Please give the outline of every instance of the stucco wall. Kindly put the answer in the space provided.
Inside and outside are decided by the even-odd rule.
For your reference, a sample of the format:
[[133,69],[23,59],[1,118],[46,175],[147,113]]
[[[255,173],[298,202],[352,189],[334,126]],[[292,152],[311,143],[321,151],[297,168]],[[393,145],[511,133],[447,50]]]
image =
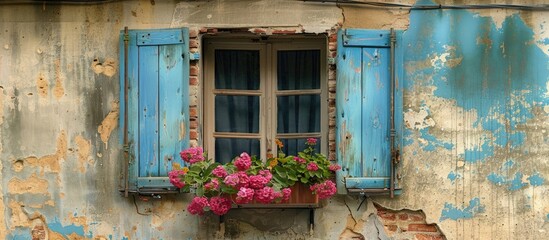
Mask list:
[[[232,238],[329,239],[363,236],[367,238],[396,236],[413,239],[414,234],[373,205],[372,201],[392,210],[423,210],[428,223],[436,223],[448,239],[540,239],[549,234],[549,202],[546,198],[549,173],[549,34],[546,30],[549,12],[504,10],[433,10],[425,11],[389,10],[361,6],[264,0],[249,5],[247,1],[134,1],[83,6],[39,4],[0,5],[0,166],[2,183],[0,187],[0,239],[31,239],[32,234],[46,236],[50,239],[203,239],[226,236]],[[161,199],[122,197],[118,192],[122,168],[121,146],[118,137],[118,33],[123,27],[142,28],[190,27],[198,30],[202,28],[242,28],[324,33],[341,24],[345,28],[404,28],[405,62],[405,147],[399,172],[404,192],[394,200],[384,197],[371,198],[358,209],[361,199],[349,196],[337,196],[316,212],[316,229],[309,233],[308,212],[303,210],[269,211],[235,210],[228,215],[221,231],[216,216],[199,217],[189,215],[184,211],[190,195],[165,196]],[[191,88],[192,98],[201,99],[199,85]],[[456,5],[480,1],[455,1]]]

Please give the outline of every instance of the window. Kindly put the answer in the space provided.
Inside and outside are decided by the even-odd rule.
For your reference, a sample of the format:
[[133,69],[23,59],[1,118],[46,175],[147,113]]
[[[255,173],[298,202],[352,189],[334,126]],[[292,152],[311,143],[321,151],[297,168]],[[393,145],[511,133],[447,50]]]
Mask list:
[[221,39],[217,38],[205,39],[204,74],[204,143],[209,155],[219,162],[227,162],[244,151],[264,159],[270,154],[277,154],[275,139],[283,141],[285,153],[294,154],[305,146],[304,142],[308,138],[317,138],[320,142],[317,151],[327,153],[327,110],[326,51],[325,38],[306,39],[302,38],[271,38],[267,40],[254,38]]
[[[396,45],[394,49],[394,65],[391,67],[391,54],[390,31],[382,30],[341,29],[338,34],[337,63],[336,121],[336,154],[338,162],[342,167],[342,171],[338,171],[337,176],[338,193],[357,192],[371,194],[399,194],[401,190],[394,186],[397,191],[390,193],[391,181],[396,184],[395,169],[391,163],[392,159],[402,146],[402,92],[401,69],[394,66],[402,65],[401,45],[399,45],[400,31],[396,35]],[[397,80],[392,83],[391,72],[393,70]],[[396,135],[391,140],[391,129]],[[391,101],[392,89],[394,90],[394,97]],[[390,126],[394,119],[394,129]],[[393,115],[391,110],[394,106]]]
[[[129,30],[127,37],[123,30],[120,35],[120,80],[121,84],[120,93],[121,115],[120,119],[121,141],[126,138],[129,158],[124,160],[128,170],[125,174],[124,191],[144,193],[160,193],[174,188],[169,181],[167,175],[175,164],[184,165],[178,153],[188,146],[189,140],[189,108],[188,85],[189,72],[188,29],[156,29],[154,30]],[[125,39],[129,40],[126,47],[124,43]]]

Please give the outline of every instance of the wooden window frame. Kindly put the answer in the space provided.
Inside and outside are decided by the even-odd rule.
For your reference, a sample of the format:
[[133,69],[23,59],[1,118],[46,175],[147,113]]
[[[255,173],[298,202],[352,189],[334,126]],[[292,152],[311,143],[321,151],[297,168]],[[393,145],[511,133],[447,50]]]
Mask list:
[[[204,128],[203,139],[204,147],[210,157],[215,157],[215,138],[220,137],[243,138],[255,138],[260,140],[260,159],[267,159],[267,154],[277,155],[275,137],[284,137],[284,139],[292,139],[313,137],[320,139],[320,151],[324,154],[328,154],[328,70],[327,47],[326,38],[322,36],[310,38],[300,37],[295,38],[283,37],[271,37],[267,40],[257,40],[257,37],[223,38],[204,38],[203,84],[203,124]],[[214,55],[216,49],[243,50],[259,50],[260,58],[260,85],[259,90],[235,90],[215,89],[215,63]],[[304,90],[277,90],[277,53],[281,50],[320,50],[320,89]],[[227,94],[245,96],[260,96],[259,133],[223,133],[215,132],[215,94]],[[320,132],[312,133],[277,134],[277,104],[276,97],[288,95],[310,95],[313,94],[320,94]]]

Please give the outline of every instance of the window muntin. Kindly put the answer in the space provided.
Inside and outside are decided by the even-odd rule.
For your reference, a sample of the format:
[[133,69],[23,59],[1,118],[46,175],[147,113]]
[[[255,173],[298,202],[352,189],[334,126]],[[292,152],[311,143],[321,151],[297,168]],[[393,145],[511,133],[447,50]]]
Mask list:
[[[265,159],[268,154],[276,154],[275,138],[285,142],[285,149],[291,155],[303,148],[305,140],[310,137],[318,138],[317,151],[327,153],[327,97],[326,60],[320,56],[326,56],[325,39],[305,40],[300,39],[262,42],[252,42],[248,39],[233,40],[207,39],[205,43],[204,80],[204,110],[205,115],[204,128],[204,145],[209,154],[219,162],[227,162],[244,151]],[[251,77],[260,75],[259,81]],[[231,63],[221,63],[223,61],[234,61]],[[244,69],[253,68],[259,65],[257,69]],[[234,69],[226,68],[233,65]],[[235,99],[249,99],[239,101]]]

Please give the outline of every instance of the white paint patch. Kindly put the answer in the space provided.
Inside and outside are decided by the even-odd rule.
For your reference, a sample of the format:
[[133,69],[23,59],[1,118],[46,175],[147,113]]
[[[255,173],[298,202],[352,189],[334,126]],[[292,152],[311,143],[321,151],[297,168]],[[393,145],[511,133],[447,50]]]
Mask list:
[[436,124],[434,120],[430,117],[428,112],[426,108],[425,107],[421,107],[419,111],[417,112],[410,110],[404,113],[404,118],[406,127],[410,129],[414,129],[419,130],[429,127],[433,127]]

